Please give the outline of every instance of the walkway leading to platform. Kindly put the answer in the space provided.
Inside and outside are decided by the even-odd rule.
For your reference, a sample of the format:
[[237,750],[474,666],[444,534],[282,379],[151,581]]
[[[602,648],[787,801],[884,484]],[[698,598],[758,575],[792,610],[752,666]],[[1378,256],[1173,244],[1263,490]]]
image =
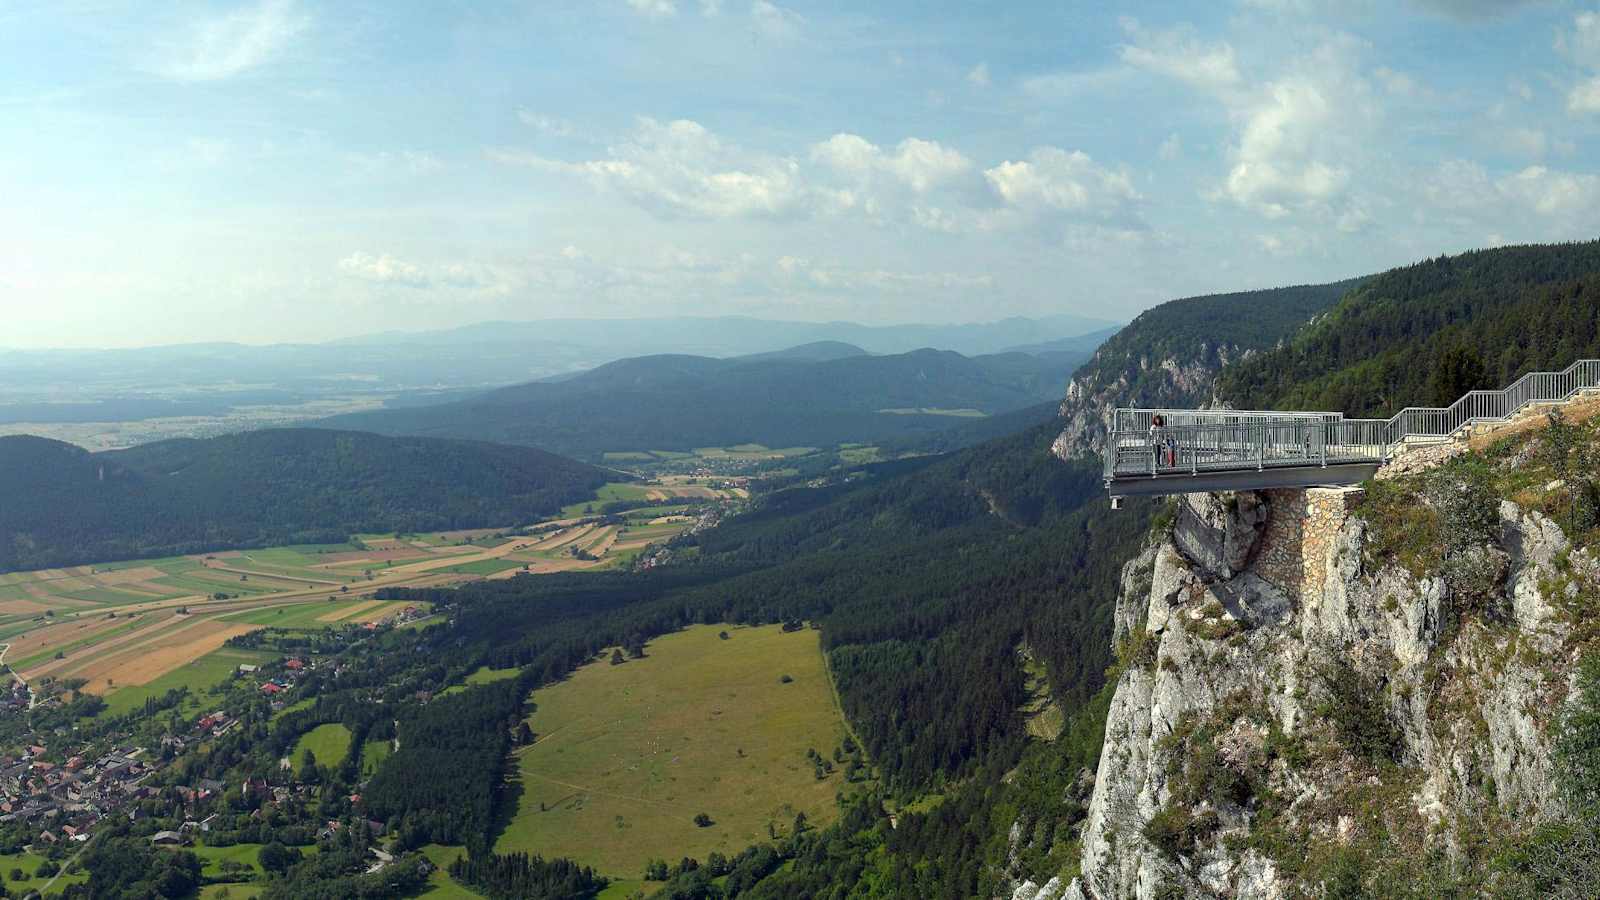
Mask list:
[[1242,490],[1360,483],[1407,445],[1451,440],[1479,425],[1505,423],[1533,405],[1565,402],[1583,392],[1600,389],[1600,360],[1579,360],[1561,372],[1529,373],[1501,391],[1472,391],[1447,408],[1408,408],[1387,419],[1347,419],[1342,413],[1226,410],[1116,409],[1105,449],[1105,483],[1111,496],[1185,493],[1195,491]]

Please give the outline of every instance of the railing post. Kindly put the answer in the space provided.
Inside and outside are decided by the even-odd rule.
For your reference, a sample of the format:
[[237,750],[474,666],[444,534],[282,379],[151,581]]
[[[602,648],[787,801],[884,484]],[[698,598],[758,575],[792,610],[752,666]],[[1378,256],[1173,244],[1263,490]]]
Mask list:
[[1264,466],[1264,451],[1266,435],[1266,426],[1258,426],[1257,433],[1257,456],[1258,472],[1263,470]]

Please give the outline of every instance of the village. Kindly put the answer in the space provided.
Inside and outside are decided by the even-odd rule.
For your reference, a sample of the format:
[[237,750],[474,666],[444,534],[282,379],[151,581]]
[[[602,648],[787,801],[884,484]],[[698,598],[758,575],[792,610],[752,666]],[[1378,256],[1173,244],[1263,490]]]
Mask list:
[[[10,726],[5,736],[13,751],[0,755],[0,869],[4,869],[7,855],[19,852],[43,859],[39,872],[53,874],[99,831],[112,823],[127,823],[156,847],[184,847],[235,841],[242,825],[306,821],[308,807],[315,807],[323,789],[314,774],[299,770],[286,755],[270,777],[250,776],[231,784],[217,778],[183,775],[197,768],[178,765],[186,755],[203,757],[240,727],[248,713],[274,720],[291,707],[289,699],[314,674],[335,680],[348,671],[338,657],[296,653],[272,662],[239,663],[226,687],[221,705],[189,718],[168,717],[156,738],[149,725],[161,716],[144,716],[146,742],[61,723],[74,721],[70,705],[79,701],[81,685],[45,680],[37,692],[19,677],[0,696],[0,724]],[[321,819],[306,829],[305,843],[332,839],[347,826],[361,828],[369,839],[384,834],[385,824],[351,815]],[[349,627],[348,647],[370,634],[426,618],[428,610],[409,605],[384,620]],[[373,847],[371,871],[381,870],[393,857]],[[339,798],[341,810],[349,811],[360,795]],[[293,816],[274,815],[291,806]]]

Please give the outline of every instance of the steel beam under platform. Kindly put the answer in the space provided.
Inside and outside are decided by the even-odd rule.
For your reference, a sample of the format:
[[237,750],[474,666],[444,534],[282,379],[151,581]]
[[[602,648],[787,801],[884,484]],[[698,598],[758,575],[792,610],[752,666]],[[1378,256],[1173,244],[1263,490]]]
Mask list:
[[1243,470],[1201,472],[1197,474],[1176,473],[1147,476],[1124,475],[1107,481],[1107,489],[1110,497],[1165,495],[1196,492],[1210,492],[1353,485],[1371,478],[1379,468],[1377,462],[1339,465],[1283,467]]

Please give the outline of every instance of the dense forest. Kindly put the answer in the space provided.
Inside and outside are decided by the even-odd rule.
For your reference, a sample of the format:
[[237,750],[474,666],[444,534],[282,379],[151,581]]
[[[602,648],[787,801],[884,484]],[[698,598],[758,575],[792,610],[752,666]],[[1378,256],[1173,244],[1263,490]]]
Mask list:
[[[818,896],[817,884],[848,884],[844,871],[899,886],[886,894],[956,898],[978,895],[999,875],[992,862],[1014,817],[1027,814],[1042,836],[1071,826],[1082,806],[1055,802],[1094,763],[1105,706],[1104,673],[1114,662],[1109,642],[1111,611],[1122,560],[1144,540],[1155,507],[1139,502],[1113,515],[1099,502],[1101,489],[1093,466],[1062,464],[1047,452],[1053,425],[1048,424],[950,456],[869,467],[865,480],[780,491],[757,510],[700,535],[692,562],[644,573],[586,573],[479,583],[456,589],[386,590],[383,596],[451,603],[456,621],[448,635],[468,665],[522,666],[527,687],[561,678],[609,645],[640,646],[655,636],[695,622],[808,622],[820,628],[845,708],[881,777],[881,788],[838,824],[779,848],[795,862],[782,872],[744,875],[754,896]],[[1018,650],[1025,645],[1045,665],[1055,700],[1075,724],[1051,746],[1029,741],[1021,708],[1027,698]],[[927,812],[902,814],[898,829],[888,829],[884,804],[923,796],[943,792],[948,801]],[[396,760],[374,781],[424,779],[429,770]],[[1001,779],[1009,771],[1029,787],[1055,786],[1026,794]],[[687,885],[708,877],[697,871],[679,873]],[[418,807],[415,822],[434,816]],[[892,862],[881,850],[893,841]],[[449,816],[441,796],[437,815]]]
[[1228,368],[1217,380],[1217,393],[1240,408],[1294,408],[1341,411],[1354,415],[1389,415],[1407,405],[1448,405],[1469,389],[1504,387],[1527,371],[1562,369],[1577,358],[1600,357],[1600,246],[1600,242],[1508,247],[1428,260],[1374,276],[1283,347]]
[[621,360],[569,379],[523,384],[492,391],[472,399],[427,407],[385,410],[334,417],[322,424],[386,433],[461,437],[533,446],[590,460],[608,451],[676,450],[758,443],[773,447],[830,447],[840,443],[928,435],[964,423],[963,418],[917,412],[923,409],[971,409],[997,415],[1059,399],[1062,384],[1090,352],[1082,348],[1067,352],[1013,353],[968,357],[949,351],[925,350],[890,356],[714,358],[691,356],[653,356]]
[[1157,406],[1190,404],[1207,398],[1201,395],[1209,386],[1209,378],[1194,395],[1169,395],[1158,375],[1161,361],[1170,359],[1185,367],[1198,365],[1212,370],[1249,352],[1268,349],[1296,332],[1306,321],[1332,307],[1344,295],[1362,283],[1362,278],[1337,282],[1193,297],[1170,301],[1146,310],[1100,347],[1093,359],[1073,376],[1091,395],[1114,386],[1125,405]]
[[624,476],[534,449],[454,440],[385,437],[318,429],[283,429],[196,440],[163,441],[127,450],[91,454],[70,444],[25,435],[0,438],[0,571],[169,555],[233,547],[346,540],[351,533],[404,531],[504,525],[528,521],[590,496],[598,485]]

